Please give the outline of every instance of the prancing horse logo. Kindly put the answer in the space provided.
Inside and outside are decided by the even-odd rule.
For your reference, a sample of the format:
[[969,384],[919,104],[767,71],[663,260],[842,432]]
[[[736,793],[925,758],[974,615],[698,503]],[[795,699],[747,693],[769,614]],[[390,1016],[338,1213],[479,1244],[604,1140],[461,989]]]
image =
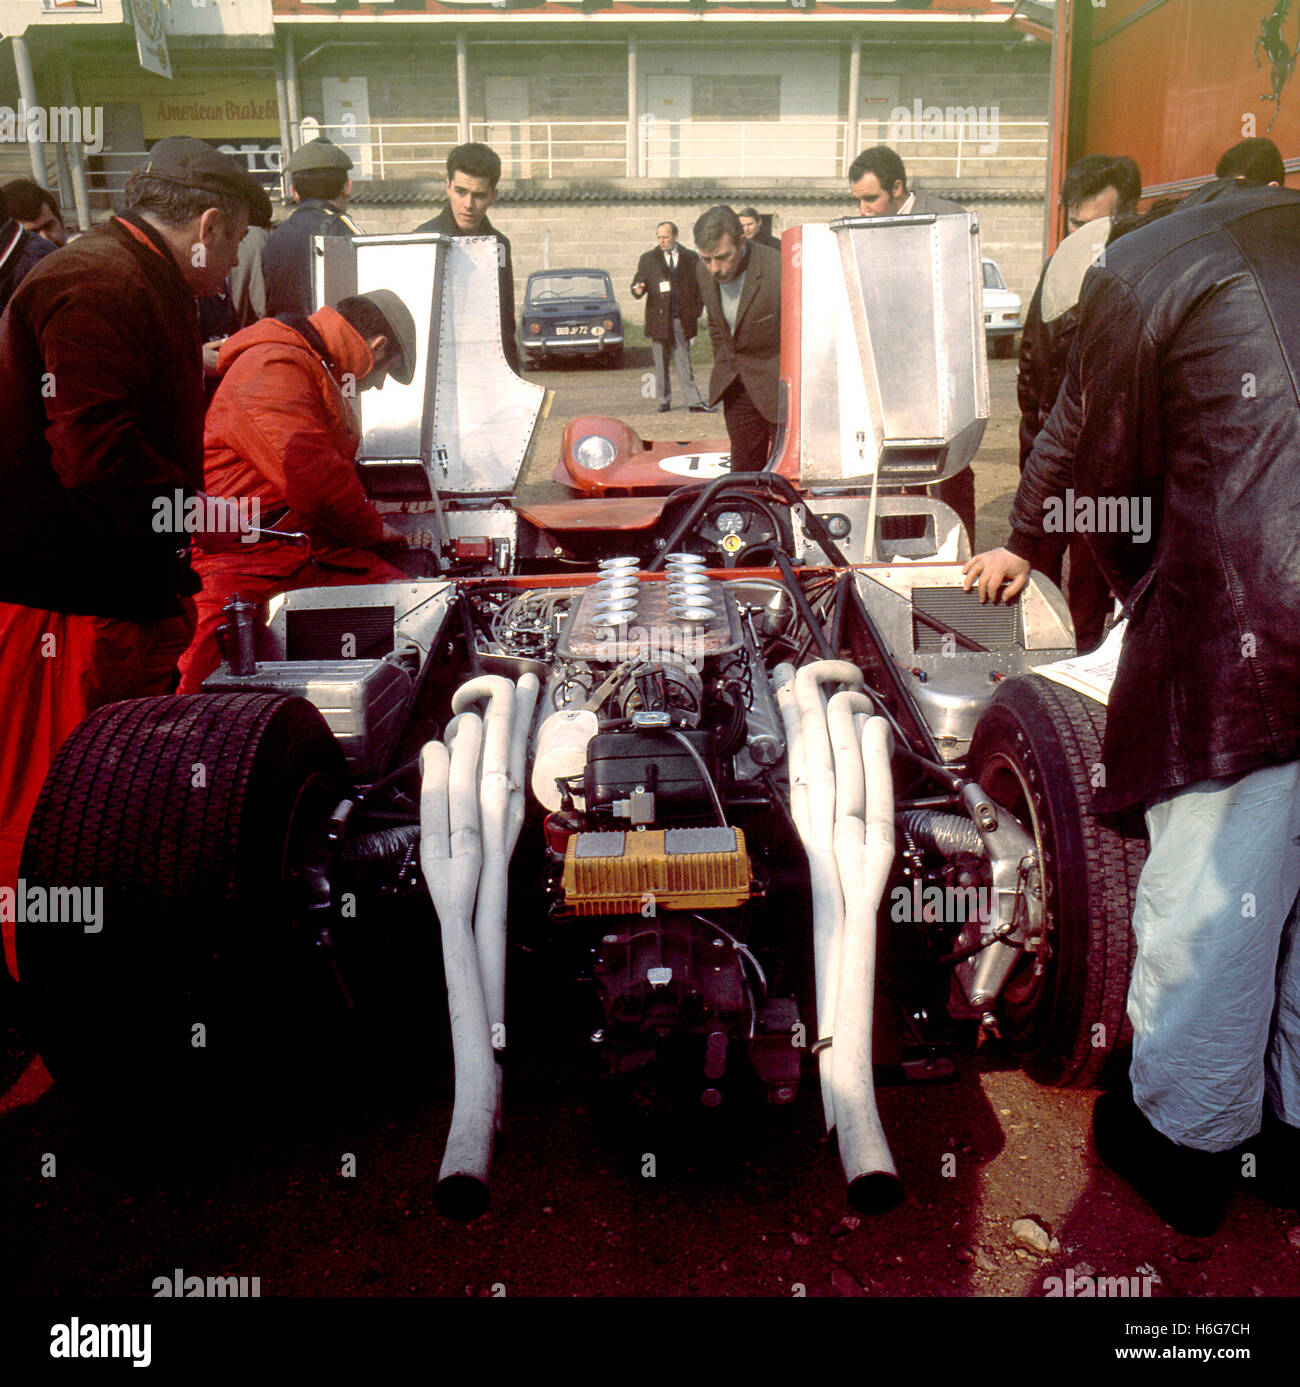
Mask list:
[[1273,102],[1276,108],[1266,130],[1270,131],[1279,111],[1283,89],[1293,73],[1300,50],[1300,41],[1293,51],[1282,36],[1282,29],[1291,7],[1292,0],[1278,0],[1272,16],[1260,16],[1260,31],[1255,47],[1257,69],[1262,66],[1259,55],[1261,47],[1272,64],[1272,90],[1262,95],[1260,100]]

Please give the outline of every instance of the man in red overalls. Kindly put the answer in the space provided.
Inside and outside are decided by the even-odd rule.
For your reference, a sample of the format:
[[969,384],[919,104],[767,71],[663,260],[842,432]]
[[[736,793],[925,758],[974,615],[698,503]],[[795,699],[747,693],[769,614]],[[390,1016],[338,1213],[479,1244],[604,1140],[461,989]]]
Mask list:
[[221,660],[215,633],[223,621],[222,608],[234,593],[253,604],[301,587],[400,581],[404,575],[373,552],[381,541],[402,542],[364,495],[353,464],[361,436],[351,401],[360,390],[382,386],[386,373],[409,385],[415,370],[415,325],[407,308],[392,291],[376,290],[301,318],[291,314],[265,319],[227,339],[218,355],[221,380],[207,415],[204,437],[206,492],[256,506],[259,528],[307,534],[308,544],[262,535],[255,544],[238,544],[221,553],[201,556],[194,563],[204,585],[196,598],[198,618],[194,639],[181,661],[181,693],[196,693]]

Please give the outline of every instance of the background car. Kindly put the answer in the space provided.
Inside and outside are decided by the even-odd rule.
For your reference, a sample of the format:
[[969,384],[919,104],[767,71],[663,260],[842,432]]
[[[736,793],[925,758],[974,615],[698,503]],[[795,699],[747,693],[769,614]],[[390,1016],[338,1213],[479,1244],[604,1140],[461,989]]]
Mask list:
[[1022,303],[1019,295],[1008,289],[998,267],[994,261],[986,257],[982,259],[983,282],[983,305],[986,340],[992,344],[995,356],[1008,358],[1014,354],[1016,335],[1023,329]]
[[521,321],[521,339],[524,365],[538,365],[551,356],[597,355],[613,368],[622,361],[624,336],[621,312],[615,301],[609,275],[600,269],[560,269],[535,272],[528,277]]

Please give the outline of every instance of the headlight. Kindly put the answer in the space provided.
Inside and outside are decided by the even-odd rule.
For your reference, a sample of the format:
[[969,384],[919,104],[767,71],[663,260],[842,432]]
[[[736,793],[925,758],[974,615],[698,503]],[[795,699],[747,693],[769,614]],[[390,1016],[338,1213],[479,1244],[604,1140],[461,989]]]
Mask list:
[[581,439],[574,448],[574,458],[578,464],[590,470],[601,470],[607,467],[615,460],[617,453],[616,445],[604,435],[588,435]]
[[534,320],[529,322],[527,325],[527,331],[531,334],[540,334],[541,326],[539,322]]
[[613,331],[616,325],[615,320],[611,318],[606,318],[603,322],[603,326],[606,331]]

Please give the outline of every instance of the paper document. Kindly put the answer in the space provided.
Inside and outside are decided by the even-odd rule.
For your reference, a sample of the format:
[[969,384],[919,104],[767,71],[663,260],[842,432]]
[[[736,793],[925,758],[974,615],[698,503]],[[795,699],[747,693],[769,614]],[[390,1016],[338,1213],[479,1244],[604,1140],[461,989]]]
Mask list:
[[1108,703],[1109,695],[1117,670],[1127,624],[1126,618],[1116,625],[1099,647],[1087,654],[1036,667],[1033,672],[1077,691],[1104,704]]

